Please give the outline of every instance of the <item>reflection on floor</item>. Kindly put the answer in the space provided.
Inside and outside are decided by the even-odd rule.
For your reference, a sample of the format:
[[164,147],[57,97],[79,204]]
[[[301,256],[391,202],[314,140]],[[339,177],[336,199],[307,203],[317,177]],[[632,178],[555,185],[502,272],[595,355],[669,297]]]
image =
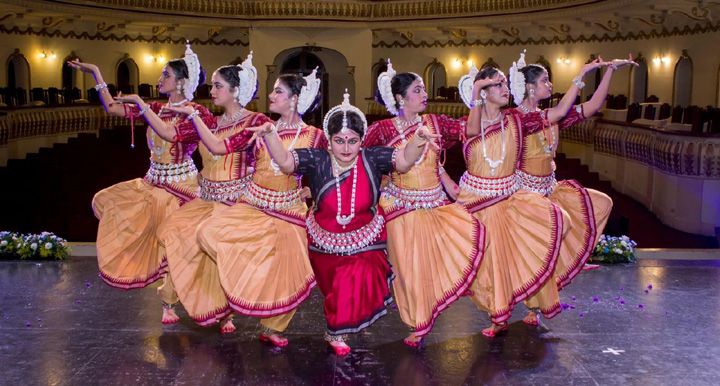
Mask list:
[[109,288],[98,277],[95,259],[76,257],[68,262],[0,262],[0,383],[10,385],[231,385],[460,385],[464,384],[533,385],[715,385],[720,377],[720,271],[720,261],[672,261],[642,260],[637,265],[609,266],[581,274],[562,294],[565,310],[553,320],[541,320],[541,327],[530,327],[519,321],[525,314],[524,306],[517,307],[509,331],[489,340],[478,332],[489,323],[468,299],[461,299],[442,315],[422,349],[412,349],[401,343],[407,331],[395,309],[364,333],[351,337],[352,355],[337,358],[326,346],[321,336],[324,326],[321,295],[317,292],[301,306],[287,333],[291,345],[281,350],[258,341],[257,319],[235,317],[238,332],[221,336],[218,325],[204,329],[197,326],[180,309],[181,323],[165,327],[160,323],[161,307],[153,288],[125,291]]

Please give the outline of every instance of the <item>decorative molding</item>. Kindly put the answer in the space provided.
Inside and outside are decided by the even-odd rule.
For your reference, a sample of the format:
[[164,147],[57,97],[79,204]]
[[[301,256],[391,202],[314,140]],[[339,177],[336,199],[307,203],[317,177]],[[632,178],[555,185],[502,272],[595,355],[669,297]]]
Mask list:
[[[106,41],[129,42],[157,43],[166,44],[186,44],[186,39],[180,38],[174,39],[170,37],[161,37],[155,36],[148,38],[141,36],[133,37],[127,34],[120,36],[113,34],[105,35],[100,33],[92,34],[85,32],[78,33],[71,31],[64,33],[58,30],[50,32],[45,28],[37,29],[30,27],[23,29],[17,26],[9,28],[0,24],[0,34],[26,35],[41,36],[45,37],[72,38],[80,40],[95,40]],[[226,39],[218,40],[211,38],[204,40],[195,38],[190,40],[190,44],[195,45],[230,46],[240,46],[245,47],[249,46],[249,42],[245,42],[239,39],[232,41]]]
[[699,23],[694,26],[675,27],[670,30],[663,28],[659,31],[655,30],[623,33],[619,32],[612,34],[606,33],[599,36],[595,34],[589,36],[581,35],[577,37],[568,36],[563,38],[557,36],[550,38],[545,37],[533,38],[499,39],[479,39],[472,41],[464,39],[458,42],[451,40],[443,42],[436,40],[431,42],[425,41],[413,42],[409,41],[405,42],[394,41],[390,42],[381,41],[373,44],[372,48],[434,48],[457,47],[513,46],[534,45],[544,45],[578,43],[630,41],[644,40],[711,33],[720,31],[720,21],[713,23],[708,21],[703,25]]

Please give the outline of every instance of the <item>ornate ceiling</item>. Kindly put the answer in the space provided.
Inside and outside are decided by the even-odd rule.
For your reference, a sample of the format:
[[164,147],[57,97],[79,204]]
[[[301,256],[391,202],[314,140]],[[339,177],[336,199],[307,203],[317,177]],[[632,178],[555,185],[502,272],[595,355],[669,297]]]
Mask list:
[[301,32],[310,28],[350,28],[373,29],[374,46],[402,47],[416,46],[537,44],[646,38],[719,31],[720,27],[720,0],[659,0],[450,0],[362,1],[340,0],[309,1],[291,0],[54,0],[0,0],[0,32],[101,38],[118,40],[173,41],[190,38],[196,43],[236,45],[246,45],[250,28],[277,27],[297,28]]

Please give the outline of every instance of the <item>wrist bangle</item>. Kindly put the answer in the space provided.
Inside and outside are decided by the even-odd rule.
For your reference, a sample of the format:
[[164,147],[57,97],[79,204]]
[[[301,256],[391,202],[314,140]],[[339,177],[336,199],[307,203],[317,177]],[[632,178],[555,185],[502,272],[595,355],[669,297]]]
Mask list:
[[577,88],[581,90],[584,88],[585,84],[582,80],[580,76],[576,76],[572,81],[577,87]]
[[270,124],[271,129],[270,131],[264,132],[260,136],[264,138],[266,135],[274,133],[277,133],[277,126]]
[[190,121],[194,119],[195,117],[199,116],[199,112],[198,110],[194,110],[191,114],[188,115],[187,120]]
[[618,67],[614,64],[611,64],[610,67],[614,70],[612,71],[617,71]]
[[471,103],[471,107],[476,107],[484,105],[485,101],[481,99],[477,99],[479,100],[473,100]]
[[446,173],[446,172],[443,166],[439,166],[438,171],[438,175],[440,175]]
[[150,109],[150,105],[146,105],[143,109],[142,108],[138,114],[140,116],[144,116]]
[[98,84],[94,87],[97,92],[99,92],[103,89],[106,89],[107,87],[107,83],[105,82],[103,82]]

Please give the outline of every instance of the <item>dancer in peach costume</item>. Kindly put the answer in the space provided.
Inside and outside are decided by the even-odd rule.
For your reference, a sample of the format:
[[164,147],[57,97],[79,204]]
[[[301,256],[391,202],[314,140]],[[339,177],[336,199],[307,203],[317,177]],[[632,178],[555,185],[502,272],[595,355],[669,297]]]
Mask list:
[[198,196],[197,170],[190,156],[197,147],[198,137],[194,127],[186,115],[170,111],[169,108],[185,105],[193,106],[197,116],[208,124],[212,124],[213,116],[206,108],[192,102],[194,91],[205,77],[197,57],[188,46],[184,58],[169,61],[163,68],[159,83],[159,92],[167,94],[170,100],[166,103],[154,102],[147,104],[137,95],[120,95],[113,100],[97,66],[75,60],[67,63],[74,69],[93,74],[97,82],[96,89],[108,114],[133,119],[144,117],[149,124],[146,136],[150,150],[150,168],[144,177],[116,184],[97,193],[93,200],[93,209],[99,221],[97,241],[98,262],[101,276],[106,283],[114,287],[123,289],[142,288],[164,277],[164,284],[157,289],[163,303],[163,323],[173,323],[179,320],[172,307],[178,300],[170,278],[166,276],[167,268],[165,250],[156,237],[157,230],[162,221],[181,206]]

